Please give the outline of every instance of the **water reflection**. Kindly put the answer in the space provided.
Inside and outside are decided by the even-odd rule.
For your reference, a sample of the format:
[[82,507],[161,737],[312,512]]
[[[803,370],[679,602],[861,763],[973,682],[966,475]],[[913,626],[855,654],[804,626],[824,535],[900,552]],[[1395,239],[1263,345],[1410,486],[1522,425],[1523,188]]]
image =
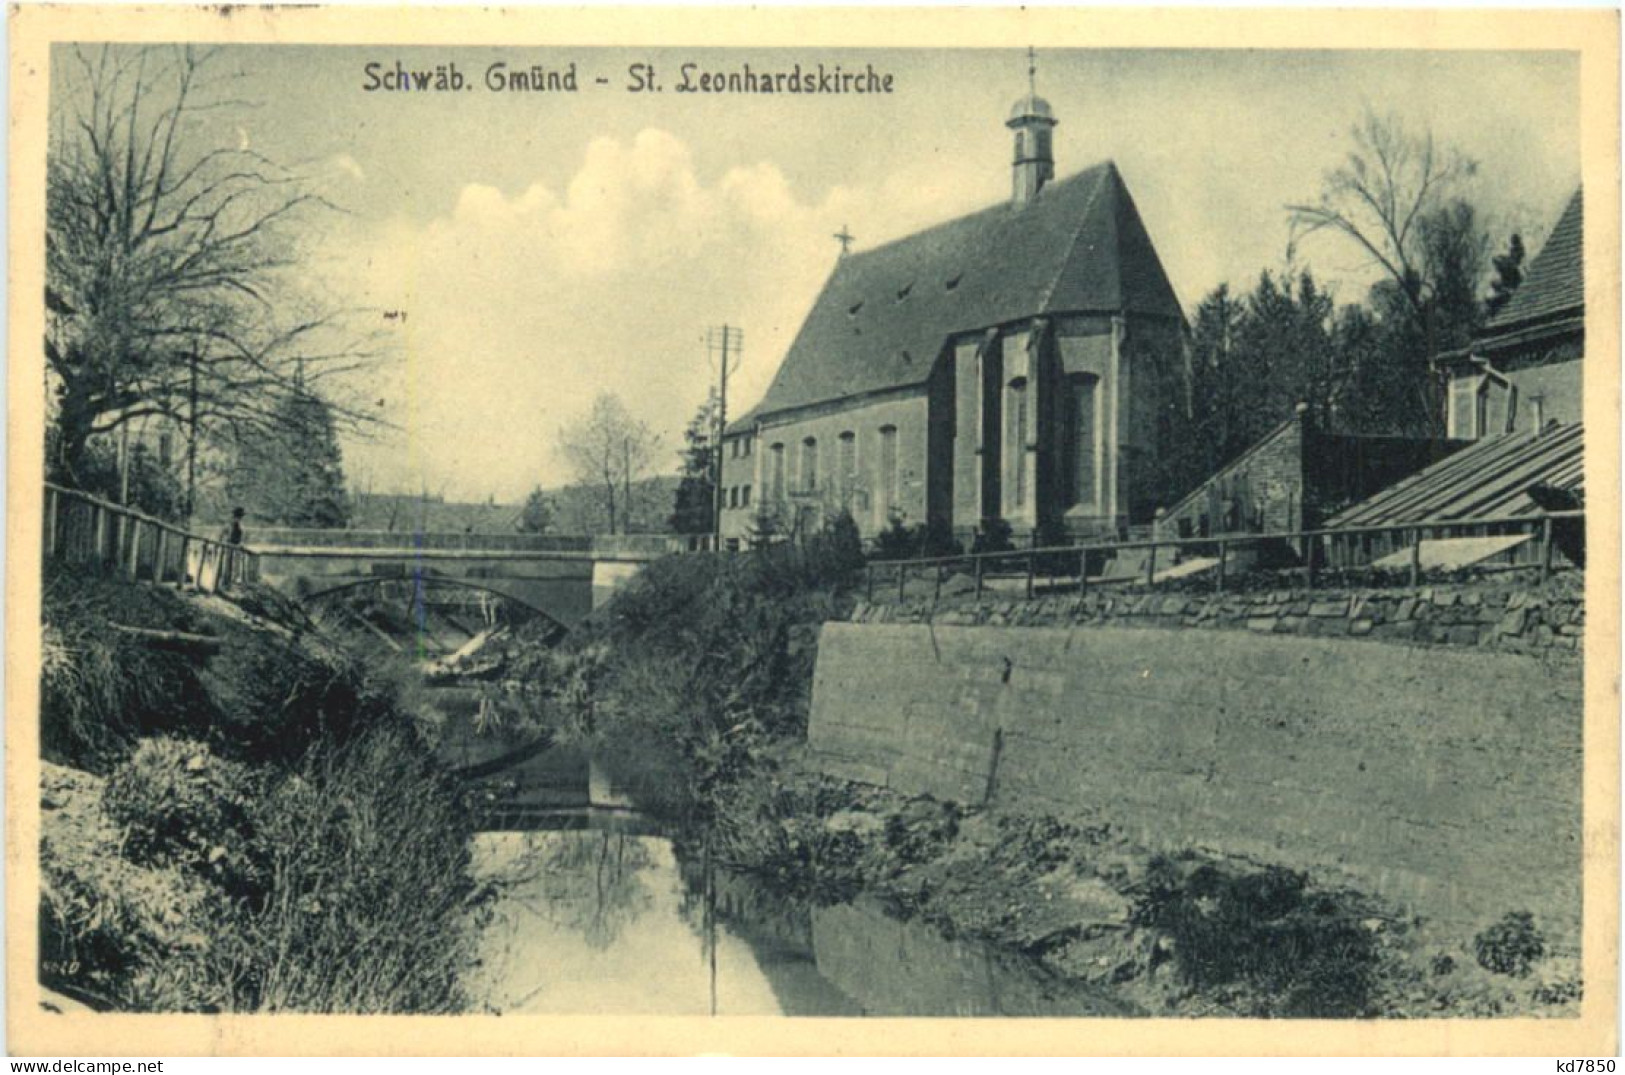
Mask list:
[[492,1010],[512,1013],[875,1015],[898,1016],[1061,1016],[1133,1014],[1111,998],[1074,989],[1025,961],[976,944],[949,940],[923,922],[898,920],[870,901],[821,908],[787,901],[744,876],[710,868],[703,847],[679,856],[670,840],[650,832],[647,823],[633,814],[576,811],[531,821],[572,827],[541,831],[484,833],[476,839],[476,870],[500,892],[482,939],[482,961],[470,981],[473,994]]

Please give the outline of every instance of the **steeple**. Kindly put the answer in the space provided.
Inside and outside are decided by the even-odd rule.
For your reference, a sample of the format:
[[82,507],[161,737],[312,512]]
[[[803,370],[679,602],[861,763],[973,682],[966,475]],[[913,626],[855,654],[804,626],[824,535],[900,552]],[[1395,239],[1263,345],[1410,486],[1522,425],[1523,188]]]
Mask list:
[[1034,50],[1029,46],[1028,53],[1029,92],[1013,105],[1006,126],[1015,131],[1013,173],[1012,204],[1018,209],[1033,200],[1042,188],[1054,175],[1052,144],[1052,130],[1058,123],[1048,102],[1036,94],[1036,58]]

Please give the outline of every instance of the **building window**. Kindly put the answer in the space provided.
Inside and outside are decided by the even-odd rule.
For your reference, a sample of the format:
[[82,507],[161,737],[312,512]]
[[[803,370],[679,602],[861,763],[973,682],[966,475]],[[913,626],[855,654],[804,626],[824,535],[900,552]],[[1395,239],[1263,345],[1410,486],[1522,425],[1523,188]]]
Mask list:
[[857,483],[856,462],[856,437],[853,431],[848,430],[840,433],[838,445],[838,469],[837,478],[842,506],[849,509]]
[[1025,505],[1028,496],[1026,454],[1029,438],[1029,405],[1026,378],[1016,378],[1009,383],[1009,409],[1011,434],[1010,461],[1013,471],[1012,491],[1014,505],[1019,507]]
[[741,487],[741,506],[746,507],[750,506],[751,500],[751,486],[747,484]]
[[1484,370],[1482,374],[1458,375],[1450,381],[1447,417],[1447,436],[1457,439],[1476,439],[1510,432],[1515,426],[1516,393],[1514,388],[1499,372],[1480,362]]
[[808,437],[803,440],[802,463],[802,486],[804,491],[809,493],[816,492],[818,488],[818,444],[816,438]]
[[780,501],[784,498],[785,488],[785,444],[777,443],[770,447],[771,461],[769,470],[770,476],[770,496],[773,501]]
[[876,502],[878,519],[885,521],[897,506],[898,470],[897,429],[894,425],[880,427],[879,434],[878,472],[876,476]]
[[1068,465],[1068,489],[1072,503],[1092,508],[1096,506],[1098,491],[1097,483],[1098,377],[1091,374],[1072,374],[1067,380],[1065,457]]

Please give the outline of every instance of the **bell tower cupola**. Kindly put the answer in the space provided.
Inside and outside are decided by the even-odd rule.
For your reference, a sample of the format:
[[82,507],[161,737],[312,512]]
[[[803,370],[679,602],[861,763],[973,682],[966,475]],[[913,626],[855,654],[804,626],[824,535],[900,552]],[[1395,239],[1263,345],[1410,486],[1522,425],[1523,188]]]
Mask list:
[[1036,58],[1033,48],[1028,49],[1029,92],[1013,105],[1006,126],[1014,132],[1014,146],[1012,204],[1019,209],[1035,199],[1044,185],[1054,177],[1053,146],[1053,129],[1058,123],[1048,102],[1036,94]]

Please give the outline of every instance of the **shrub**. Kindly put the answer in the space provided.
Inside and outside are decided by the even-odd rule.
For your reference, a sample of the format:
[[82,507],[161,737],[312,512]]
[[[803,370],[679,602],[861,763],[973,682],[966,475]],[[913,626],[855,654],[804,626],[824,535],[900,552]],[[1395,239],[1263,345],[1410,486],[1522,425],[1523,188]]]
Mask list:
[[221,959],[231,967],[235,1007],[256,1011],[452,1013],[466,1006],[458,975],[472,958],[468,919],[470,814],[457,789],[405,728],[381,727],[337,750],[316,753],[252,805],[248,816],[255,858],[265,865],[265,899],[238,916],[218,944]]
[[1256,991],[1255,1014],[1343,1019],[1371,1014],[1376,961],[1375,941],[1359,920],[1359,910],[1337,895],[1311,892],[1304,874],[1273,867],[1236,876],[1208,863],[1180,863],[1162,857],[1153,861],[1133,915],[1136,922],[1171,935],[1177,969],[1187,982],[1200,990],[1242,983]]
[[1004,519],[995,517],[983,520],[975,535],[971,552],[976,553],[993,553],[1013,551],[1015,547],[1012,538],[1012,529],[1010,523]]
[[103,790],[102,803],[107,816],[123,831],[124,853],[134,864],[159,867],[174,866],[218,879],[230,889],[240,893],[249,883],[250,870],[246,852],[245,812],[257,796],[257,781],[245,766],[214,756],[202,742],[176,739],[144,739],[129,760],[114,771]]
[[205,929],[216,901],[209,883],[176,867],[140,867],[121,854],[122,834],[103,809],[104,781],[90,774],[45,762],[41,771],[42,815],[40,850],[39,938],[42,982],[101,1009],[168,1010],[217,1010],[226,1003],[226,991],[207,963]]
[[923,526],[908,527],[901,517],[893,515],[886,528],[874,537],[870,559],[883,561],[902,560],[917,558],[923,554],[925,535]]
[[1531,912],[1521,911],[1509,913],[1498,922],[1478,933],[1474,939],[1474,951],[1478,964],[1491,972],[1518,977],[1526,977],[1534,964],[1545,955],[1544,937],[1535,925]]
[[136,737],[162,731],[192,735],[209,727],[209,706],[192,661],[186,654],[150,648],[113,626],[196,631],[194,612],[174,594],[161,588],[131,586],[92,570],[48,563],[44,578],[40,722],[42,757],[104,775],[132,750]]

